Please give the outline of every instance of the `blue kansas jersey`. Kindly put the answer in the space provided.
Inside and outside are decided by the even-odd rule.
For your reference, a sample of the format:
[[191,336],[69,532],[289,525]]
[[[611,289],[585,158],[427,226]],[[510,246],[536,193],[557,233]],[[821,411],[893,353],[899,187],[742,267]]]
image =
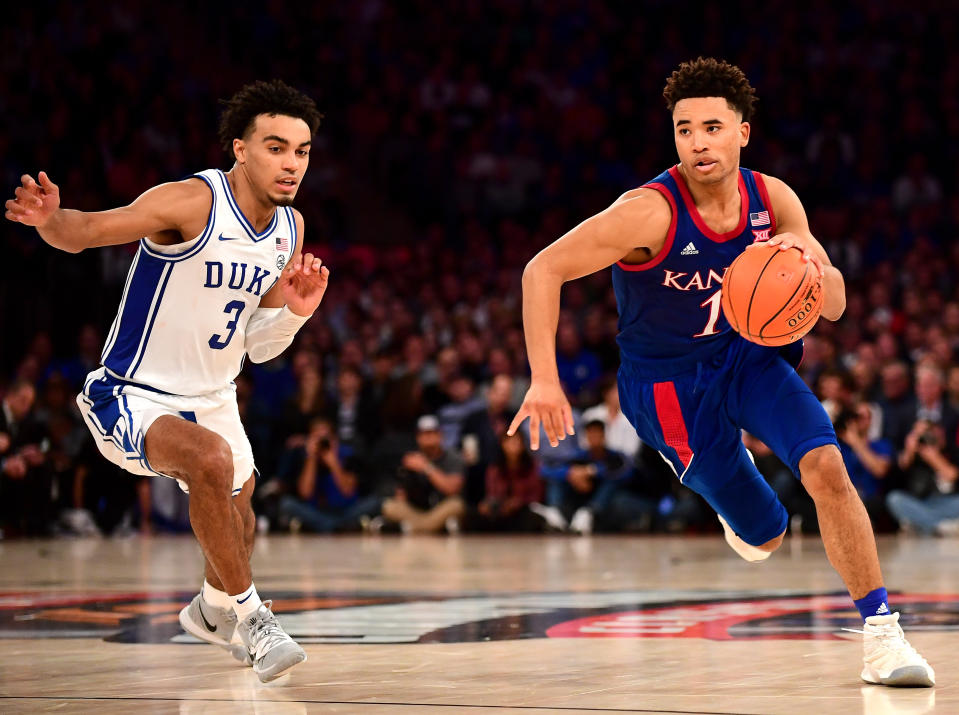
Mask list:
[[660,192],[671,205],[672,219],[663,249],[649,262],[638,265],[619,263],[613,266],[612,278],[620,316],[618,341],[624,361],[644,363],[653,371],[658,364],[668,371],[682,365],[697,362],[724,348],[735,335],[720,309],[720,289],[724,274],[734,259],[752,242],[769,238],[777,228],[762,175],[744,168],[739,169],[739,191],[742,201],[741,215],[736,228],[720,235],[710,229],[699,214],[683,178],[675,166],[643,186]]

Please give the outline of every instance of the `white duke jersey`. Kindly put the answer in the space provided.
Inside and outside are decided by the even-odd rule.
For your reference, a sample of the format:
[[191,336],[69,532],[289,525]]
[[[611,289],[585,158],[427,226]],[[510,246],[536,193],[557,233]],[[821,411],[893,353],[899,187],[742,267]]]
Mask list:
[[275,284],[296,248],[297,236],[293,210],[278,206],[268,227],[259,234],[241,212],[223,171],[207,170],[194,175],[208,184],[213,196],[211,211],[203,233],[184,243],[165,247],[143,237],[130,269],[118,311],[101,356],[102,363],[115,377],[174,395],[201,395],[227,387],[242,368],[246,327],[262,296]]

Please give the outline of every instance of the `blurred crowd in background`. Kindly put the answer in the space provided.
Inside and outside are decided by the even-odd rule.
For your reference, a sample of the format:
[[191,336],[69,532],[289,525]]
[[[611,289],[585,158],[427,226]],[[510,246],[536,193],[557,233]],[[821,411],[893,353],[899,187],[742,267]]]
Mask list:
[[[345,531],[715,531],[715,517],[636,436],[619,411],[615,382],[617,315],[608,271],[566,285],[557,339],[559,371],[577,415],[577,438],[532,454],[526,434],[503,436],[529,382],[520,311],[520,277],[527,260],[562,233],[675,162],[670,121],[660,96],[666,76],[684,59],[711,54],[741,65],[761,98],[743,165],[787,180],[806,205],[812,229],[845,275],[849,307],[838,323],[821,322],[806,340],[801,372],[834,419],[847,467],[878,529],[949,535],[959,531],[959,287],[959,205],[954,168],[959,158],[959,58],[950,46],[959,31],[959,11],[944,2],[919,13],[893,2],[828,2],[707,5],[697,17],[673,3],[478,0],[453,3],[359,1],[348,3],[269,2],[260,6],[129,2],[115,8],[59,1],[22,7],[0,30],[0,185],[11,195],[23,172],[49,171],[67,207],[95,211],[127,203],[148,187],[213,166],[230,168],[215,139],[218,101],[253,79],[280,77],[313,96],[325,115],[296,204],[307,220],[306,244],[332,268],[331,285],[321,309],[283,356],[263,365],[247,365],[235,385],[260,472],[255,500],[260,530]],[[6,536],[188,530],[186,502],[173,480],[142,480],[118,471],[100,457],[73,404],[86,373],[97,366],[104,334],[113,318],[136,244],[67,255],[45,245],[34,232],[9,223],[0,228],[0,526]],[[760,469],[790,510],[792,530],[816,530],[815,512],[798,481],[762,444],[745,434]]]

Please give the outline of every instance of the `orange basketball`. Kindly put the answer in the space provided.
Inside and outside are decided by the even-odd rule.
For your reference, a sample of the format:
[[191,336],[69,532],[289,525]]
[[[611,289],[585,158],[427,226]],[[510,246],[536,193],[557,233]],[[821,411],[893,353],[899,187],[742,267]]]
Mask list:
[[799,339],[811,330],[821,314],[823,299],[821,278],[814,264],[803,260],[801,250],[797,248],[782,250],[776,246],[758,244],[746,250],[736,258],[726,273],[722,285],[721,305],[725,316],[733,329],[749,341],[766,346],[782,346]]

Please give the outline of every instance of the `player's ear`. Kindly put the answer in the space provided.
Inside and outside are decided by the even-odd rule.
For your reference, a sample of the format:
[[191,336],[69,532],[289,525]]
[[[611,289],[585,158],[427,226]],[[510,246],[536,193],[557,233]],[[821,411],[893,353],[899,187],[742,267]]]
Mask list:
[[747,146],[749,141],[751,126],[749,122],[741,122],[740,128],[741,140],[741,147]]
[[243,140],[238,138],[234,138],[233,143],[233,150],[237,162],[241,164],[245,164],[245,144]]

